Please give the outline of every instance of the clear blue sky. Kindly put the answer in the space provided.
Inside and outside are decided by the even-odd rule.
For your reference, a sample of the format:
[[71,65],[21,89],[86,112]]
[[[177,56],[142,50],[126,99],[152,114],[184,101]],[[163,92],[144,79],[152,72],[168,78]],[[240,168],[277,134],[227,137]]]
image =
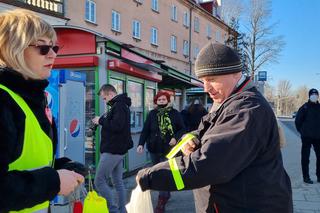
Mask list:
[[264,68],[268,71],[269,84],[276,86],[279,80],[290,80],[293,89],[296,89],[301,86],[305,85],[309,88],[313,87],[314,88],[320,89],[320,0],[272,0],[272,22],[280,21],[275,31],[276,34],[283,35],[286,45],[282,53],[278,64],[269,65]]

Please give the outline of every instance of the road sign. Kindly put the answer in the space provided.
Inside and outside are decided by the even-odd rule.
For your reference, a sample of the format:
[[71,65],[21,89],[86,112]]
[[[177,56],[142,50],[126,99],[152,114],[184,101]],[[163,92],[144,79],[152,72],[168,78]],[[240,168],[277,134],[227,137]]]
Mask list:
[[267,79],[267,71],[259,71],[258,74],[258,81],[266,81]]

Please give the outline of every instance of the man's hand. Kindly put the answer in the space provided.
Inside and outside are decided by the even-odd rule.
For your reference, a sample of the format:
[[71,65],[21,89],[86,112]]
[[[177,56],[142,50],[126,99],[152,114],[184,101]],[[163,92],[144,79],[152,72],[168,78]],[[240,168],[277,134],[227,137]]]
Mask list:
[[92,122],[97,125],[99,125],[99,121],[100,117],[98,116],[94,116],[96,117],[92,119]]
[[144,147],[142,145],[138,145],[137,149],[137,153],[142,154],[144,150]]
[[192,153],[196,148],[196,144],[200,143],[199,142],[197,138],[194,138],[190,140],[181,148],[181,150],[184,155],[188,155]]
[[144,191],[150,188],[149,184],[148,175],[149,171],[148,170],[150,169],[146,168],[141,170],[137,173],[136,179],[137,185],[140,185],[142,191]]
[[64,195],[65,196],[69,194],[79,185],[84,182],[84,177],[81,175],[73,171],[71,171],[65,169],[57,170],[57,171],[59,175],[60,183],[60,190],[58,194],[60,195]]
[[175,138],[172,138],[169,143],[170,146],[172,146],[176,145],[177,142]]

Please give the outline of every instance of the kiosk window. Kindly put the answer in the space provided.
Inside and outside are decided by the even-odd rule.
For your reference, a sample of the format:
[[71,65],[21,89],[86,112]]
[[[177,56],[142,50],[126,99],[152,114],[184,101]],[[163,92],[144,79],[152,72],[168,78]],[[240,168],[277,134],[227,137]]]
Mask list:
[[124,81],[112,78],[110,78],[109,83],[110,84],[115,87],[115,90],[116,88],[118,94],[122,94],[124,91]]
[[139,132],[142,130],[143,122],[143,85],[140,83],[129,81],[128,84],[128,94],[131,99],[132,103],[130,110],[131,110],[131,127],[133,132]]
[[151,88],[147,88],[146,91],[146,109],[148,112],[152,110],[154,108],[154,104],[153,100],[155,95],[155,89]]

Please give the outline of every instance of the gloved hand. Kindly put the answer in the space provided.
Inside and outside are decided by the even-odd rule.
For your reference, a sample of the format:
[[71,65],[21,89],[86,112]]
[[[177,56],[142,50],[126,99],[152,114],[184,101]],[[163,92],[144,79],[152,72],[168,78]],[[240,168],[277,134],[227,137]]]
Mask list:
[[84,177],[88,175],[88,168],[84,165],[81,163],[73,161],[70,161],[68,162],[63,165],[62,165],[61,169],[65,169],[76,172],[76,173],[80,174]]

